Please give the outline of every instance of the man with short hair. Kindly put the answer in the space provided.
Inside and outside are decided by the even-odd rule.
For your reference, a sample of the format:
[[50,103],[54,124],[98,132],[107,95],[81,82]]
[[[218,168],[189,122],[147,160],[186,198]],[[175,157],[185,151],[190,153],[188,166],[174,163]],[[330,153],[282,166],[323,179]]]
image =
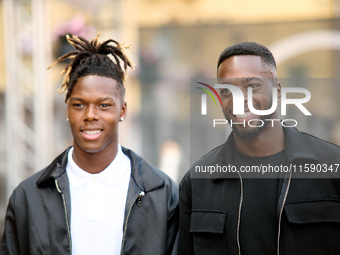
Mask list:
[[[305,163],[332,166],[339,164],[340,147],[308,134],[299,132],[295,127],[283,127],[279,121],[269,122],[265,119],[279,119],[279,114],[277,110],[267,116],[255,115],[248,107],[248,87],[252,90],[252,104],[256,110],[269,110],[273,104],[273,90],[279,99],[281,95],[281,85],[277,81],[275,60],[270,51],[262,45],[252,42],[244,42],[229,47],[218,57],[217,76],[220,84],[232,84],[242,91],[244,98],[244,114],[234,114],[233,96],[229,88],[220,88],[220,95],[223,112],[229,123],[234,123],[232,132],[225,143],[209,152],[195,163],[180,183],[180,213],[179,254],[215,254],[283,254],[340,254],[340,188],[339,175],[335,174],[332,178],[300,178],[293,172],[293,168]],[[270,165],[274,167],[282,166],[289,170],[285,173],[274,173],[268,178],[245,178],[245,174],[239,171],[232,173],[220,173],[211,178],[192,178],[191,173],[195,172],[195,166],[217,166],[225,166],[230,165],[239,170],[243,167]],[[251,125],[240,125],[252,120]]]
[[59,58],[56,63],[68,58],[72,59],[64,70],[65,76],[59,92],[67,92],[66,97],[67,109],[66,116],[74,139],[73,145],[56,158],[49,166],[25,180],[15,189],[9,201],[5,221],[5,228],[0,249],[0,255],[29,255],[46,254],[101,255],[124,254],[148,255],[152,254],[165,255],[176,253],[178,249],[174,247],[178,231],[178,187],[166,174],[152,166],[132,151],[118,144],[118,124],[126,119],[127,104],[124,100],[126,73],[127,66],[134,67],[132,63],[125,54],[125,47],[112,39],[99,43],[98,36],[91,41],[75,36],[67,37],[68,42],[77,49]]

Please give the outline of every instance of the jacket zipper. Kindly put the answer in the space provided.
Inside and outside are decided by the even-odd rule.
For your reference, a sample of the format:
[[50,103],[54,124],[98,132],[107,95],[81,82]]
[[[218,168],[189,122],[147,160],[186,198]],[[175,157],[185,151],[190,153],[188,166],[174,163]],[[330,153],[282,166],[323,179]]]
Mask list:
[[124,231],[122,243],[121,248],[121,252],[120,254],[122,255],[123,253],[123,248],[125,241],[126,235],[127,225],[131,211],[131,210],[133,206],[137,200],[138,198],[138,206],[141,206],[141,199],[145,194],[144,190],[143,192],[142,190],[134,200],[129,209],[128,213],[124,226]]
[[69,239],[70,251],[70,255],[72,255],[72,244],[71,239],[70,228],[67,214],[67,210],[65,200],[64,194],[59,187],[57,180],[55,180],[55,184],[58,192],[61,194],[63,202],[64,209],[66,222],[68,234]]
[[[289,171],[290,173],[288,181],[287,188],[285,194],[280,212],[279,219],[278,233],[277,246],[277,255],[279,255],[279,242],[280,238],[281,222],[282,215],[284,206],[288,193],[288,192],[290,185],[292,174],[291,167],[292,169],[292,164],[290,164],[290,169]],[[240,219],[241,213],[241,209],[243,201],[243,181],[241,176],[238,172],[239,178],[240,176],[241,194],[239,208],[238,216],[237,231],[237,240],[238,250],[238,254],[241,255],[239,237]]]
[[288,193],[292,176],[292,170],[291,172],[292,167],[292,163],[291,165],[290,163],[289,176],[288,182],[286,190],[282,204],[279,216],[278,234],[277,243],[277,255],[279,255],[280,251],[279,252],[280,246],[279,248],[280,242],[279,244],[280,240],[281,223],[281,221],[283,210]]
[[241,211],[243,200],[243,181],[241,176],[239,172],[238,173],[238,174],[240,178],[241,191],[239,207],[238,217],[237,230],[237,242],[238,250],[238,254],[241,255],[240,244],[239,237],[240,221]]

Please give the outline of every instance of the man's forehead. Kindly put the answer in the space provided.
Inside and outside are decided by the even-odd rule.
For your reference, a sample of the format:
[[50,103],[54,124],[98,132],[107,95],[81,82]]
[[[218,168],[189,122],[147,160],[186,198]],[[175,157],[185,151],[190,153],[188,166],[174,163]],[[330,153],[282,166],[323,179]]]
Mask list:
[[246,66],[253,67],[257,67],[262,66],[262,61],[260,56],[246,55],[235,55],[237,56],[233,56],[226,59],[221,63],[218,70],[221,71],[227,69],[233,69]]
[[272,69],[268,64],[264,63],[260,56],[246,55],[241,55],[239,56],[233,56],[223,61],[219,67],[217,75],[220,78],[241,78],[250,79],[255,77],[257,78],[272,77],[275,75]]
[[266,82],[264,81],[268,79],[272,80],[272,78],[257,77],[253,76],[252,77],[234,78],[223,77],[217,78],[218,83],[221,84],[240,84],[257,83],[255,82],[259,83]]

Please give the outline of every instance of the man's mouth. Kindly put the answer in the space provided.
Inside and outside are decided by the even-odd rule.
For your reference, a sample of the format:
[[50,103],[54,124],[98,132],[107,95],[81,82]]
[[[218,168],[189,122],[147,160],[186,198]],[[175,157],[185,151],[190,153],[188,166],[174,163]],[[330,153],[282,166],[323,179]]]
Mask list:
[[240,119],[244,119],[251,115],[253,113],[249,112],[245,112],[244,114],[237,114],[236,115],[235,114],[236,118]]
[[89,135],[95,135],[101,132],[101,130],[83,130],[85,131],[81,131]]
[[81,133],[82,137],[86,140],[94,140],[98,139],[101,135],[103,130],[99,129],[95,130],[82,130]]

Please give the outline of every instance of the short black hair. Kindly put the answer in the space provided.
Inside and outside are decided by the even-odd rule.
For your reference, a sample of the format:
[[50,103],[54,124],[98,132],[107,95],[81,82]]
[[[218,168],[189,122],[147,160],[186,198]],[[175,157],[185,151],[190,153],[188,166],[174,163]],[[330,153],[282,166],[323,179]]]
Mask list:
[[245,55],[249,55],[258,56],[261,58],[264,63],[268,64],[276,69],[276,63],[274,58],[272,54],[268,48],[262,45],[255,42],[242,42],[233,45],[225,49],[220,55],[218,61],[217,68],[217,70],[222,63],[222,62],[229,58],[233,56]]
[[[125,54],[125,49],[130,47],[129,46],[125,46],[112,39],[108,39],[102,43],[98,41],[99,34],[91,42],[80,36],[66,36],[67,40],[77,51],[70,52],[58,58],[48,69],[57,63],[66,59],[71,59],[71,62],[66,66],[61,74],[65,74],[62,84],[58,91],[58,92],[62,93],[66,92],[66,103],[70,95],[74,86],[79,78],[91,75],[96,75],[111,78],[117,81],[118,89],[120,92],[123,99],[125,92],[124,82],[127,77],[126,71],[128,66],[133,69],[134,65]],[[123,61],[123,69],[119,62]],[[111,55],[113,59],[108,56]]]

